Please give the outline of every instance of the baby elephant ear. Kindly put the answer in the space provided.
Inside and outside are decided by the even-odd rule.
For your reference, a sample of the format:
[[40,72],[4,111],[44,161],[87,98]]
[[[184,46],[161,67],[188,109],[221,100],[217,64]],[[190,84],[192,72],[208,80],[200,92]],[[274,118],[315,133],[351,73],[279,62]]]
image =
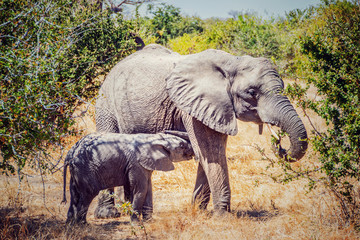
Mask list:
[[165,149],[163,145],[159,144],[154,144],[150,146],[149,147],[148,151],[145,152],[140,155],[142,155],[139,160],[140,160],[140,165],[146,169],[151,171],[155,170],[162,171],[170,171],[175,169],[173,164],[170,159],[170,153]]
[[229,73],[226,69],[231,63],[235,57],[225,52],[217,50],[207,50],[200,53],[186,56],[176,64],[172,72],[166,79],[167,85],[167,89],[170,99],[175,103],[178,108],[187,113],[215,131],[230,135],[236,135],[237,131],[237,123],[233,105],[229,92],[230,86]]

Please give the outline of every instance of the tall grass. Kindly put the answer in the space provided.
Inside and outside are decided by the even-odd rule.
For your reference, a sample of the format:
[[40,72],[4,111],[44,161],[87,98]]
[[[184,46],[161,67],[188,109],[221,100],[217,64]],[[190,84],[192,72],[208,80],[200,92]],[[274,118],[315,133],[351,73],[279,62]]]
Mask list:
[[[140,227],[130,225],[129,216],[124,215],[117,219],[101,220],[95,219],[93,214],[97,200],[91,204],[87,219],[90,225],[70,228],[65,228],[65,222],[68,205],[61,205],[62,189],[62,170],[50,175],[43,176],[44,180],[31,169],[25,169],[29,176],[24,178],[19,189],[17,178],[0,176],[0,186],[2,190],[0,198],[0,239],[163,239],[355,239],[360,237],[359,232],[355,231],[353,225],[343,228],[338,217],[339,209],[336,202],[328,192],[321,188],[316,189],[309,193],[305,187],[307,181],[301,180],[285,184],[276,183],[269,177],[270,173],[275,174],[283,172],[277,165],[268,169],[269,164],[255,148],[255,143],[260,147],[265,149],[265,154],[271,157],[270,132],[265,130],[263,135],[258,135],[258,129],[255,124],[239,122],[239,135],[229,138],[227,153],[232,196],[231,203],[232,212],[223,216],[215,216],[212,211],[213,207],[211,203],[206,211],[201,211],[191,205],[191,197],[196,175],[197,163],[193,160],[176,164],[176,170],[169,172],[154,172],[153,177],[154,205],[154,215],[151,221],[145,223],[146,235]],[[89,110],[90,115],[86,115],[76,123],[78,130],[85,130],[83,134],[95,131],[93,109]],[[297,165],[315,164],[314,154],[310,151]],[[77,136],[66,139],[68,150],[81,136]],[[320,127],[325,127],[324,123],[317,119],[314,114],[311,119]],[[309,127],[307,119],[301,115],[301,110],[297,109],[305,124]],[[61,152],[54,152],[54,156],[60,156]]]

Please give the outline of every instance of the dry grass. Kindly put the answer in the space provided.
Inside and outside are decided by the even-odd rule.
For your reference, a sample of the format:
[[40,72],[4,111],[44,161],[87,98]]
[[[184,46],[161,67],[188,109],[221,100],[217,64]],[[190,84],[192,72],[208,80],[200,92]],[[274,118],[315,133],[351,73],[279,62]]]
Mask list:
[[[239,135],[229,138],[228,149],[228,159],[232,199],[232,213],[221,216],[213,216],[211,203],[207,211],[199,211],[191,205],[191,195],[194,186],[197,164],[194,160],[186,162],[177,163],[174,172],[154,172],[153,177],[154,201],[154,216],[152,220],[145,224],[146,236],[143,228],[130,225],[128,216],[123,216],[117,219],[105,220],[95,220],[93,214],[96,204],[96,200],[91,204],[88,216],[89,225],[70,229],[65,228],[65,222],[68,205],[61,205],[62,193],[62,171],[57,172],[51,175],[44,176],[44,186],[41,177],[36,175],[30,170],[31,177],[26,177],[19,188],[17,178],[1,176],[0,181],[1,194],[0,199],[0,239],[143,239],[147,238],[152,239],[355,239],[360,238],[360,234],[351,226],[343,228],[338,217],[339,213],[336,203],[326,190],[319,188],[309,193],[305,190],[306,180],[298,180],[285,185],[273,182],[267,175],[271,172],[275,173],[282,171],[276,167],[266,170],[268,164],[252,146],[255,143],[266,150],[266,154],[271,156],[270,143],[270,133],[265,128],[262,136],[258,136],[258,129],[255,124],[239,123]],[[85,133],[91,132],[95,130],[93,115],[83,117],[77,127],[86,129]],[[296,166],[317,164],[316,159],[310,150]],[[315,116],[311,116],[316,125],[321,128],[325,127],[323,122],[319,121]],[[68,138],[68,149],[77,141],[78,137]],[[304,116],[305,123],[310,130],[309,122]]]

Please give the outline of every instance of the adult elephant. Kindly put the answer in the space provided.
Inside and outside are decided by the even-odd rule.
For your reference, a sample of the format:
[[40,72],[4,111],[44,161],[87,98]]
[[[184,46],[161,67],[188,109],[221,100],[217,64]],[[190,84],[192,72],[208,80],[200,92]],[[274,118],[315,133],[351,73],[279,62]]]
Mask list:
[[[120,62],[112,69],[102,85],[96,105],[96,122],[98,131],[128,133],[155,133],[166,129],[187,131],[197,159],[199,162],[193,198],[201,201],[200,207],[206,208],[212,192],[215,210],[230,210],[230,189],[225,149],[228,135],[234,135],[238,134],[237,119],[248,122],[255,122],[261,129],[263,123],[268,123],[279,127],[289,134],[291,145],[288,151],[281,149],[280,153],[289,160],[297,160],[304,156],[307,146],[307,135],[305,127],[287,97],[282,94],[284,83],[270,61],[264,58],[255,58],[248,56],[238,57],[219,50],[207,50],[200,53],[189,55],[181,55],[158,45],[150,45],[131,55]],[[114,211],[108,211],[113,201],[102,196],[94,216],[112,215]]]

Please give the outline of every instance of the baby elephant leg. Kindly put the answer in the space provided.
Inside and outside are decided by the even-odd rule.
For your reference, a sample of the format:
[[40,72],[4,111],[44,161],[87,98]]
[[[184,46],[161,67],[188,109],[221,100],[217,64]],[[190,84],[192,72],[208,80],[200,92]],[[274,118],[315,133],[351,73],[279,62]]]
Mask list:
[[94,197],[86,196],[82,197],[80,197],[80,200],[77,206],[77,215],[76,222],[78,223],[85,224],[86,222],[86,217],[88,210],[89,206],[91,202]]
[[138,222],[143,209],[143,205],[145,201],[146,196],[146,192],[139,192],[134,194],[134,198],[132,203],[133,209],[133,213],[131,216],[131,221],[134,222]]
[[151,177],[150,175],[148,182],[147,191],[145,201],[144,203],[142,212],[143,220],[146,221],[150,220],[152,218],[153,210],[153,197],[152,186]]
[[134,222],[138,222],[140,216],[143,212],[143,208],[147,194],[148,190],[148,182],[147,178],[144,177],[146,176],[139,176],[134,182],[130,182],[130,186],[132,190],[133,195],[132,193],[133,198],[132,203],[133,210],[133,214],[131,216],[131,221]]
[[67,216],[67,220],[66,223],[74,224],[75,223],[86,223],[86,217],[89,206],[91,202],[96,195],[96,194],[89,195],[82,192],[79,189],[74,183],[72,179],[70,179],[70,190],[71,198],[70,205]]
[[69,209],[67,214],[67,218],[66,223],[71,223],[75,222],[75,219],[77,215],[77,209],[76,207],[79,201],[80,196],[76,189],[74,185],[73,180],[74,179],[70,178],[70,197],[71,197]]
[[115,187],[115,191],[114,191],[116,198],[120,203],[131,202],[131,193],[129,189],[129,184],[125,184],[124,186]]

